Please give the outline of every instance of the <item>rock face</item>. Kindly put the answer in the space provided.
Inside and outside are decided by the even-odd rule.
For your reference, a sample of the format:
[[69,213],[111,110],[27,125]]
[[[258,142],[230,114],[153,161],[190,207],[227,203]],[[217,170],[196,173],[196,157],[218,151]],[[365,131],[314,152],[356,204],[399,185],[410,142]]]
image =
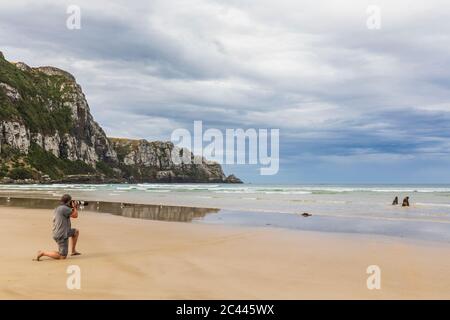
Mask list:
[[7,145],[17,150],[22,153],[27,154],[30,146],[31,139],[29,130],[24,125],[19,122],[13,121],[2,121],[0,124],[0,152],[2,146],[6,144]]
[[226,183],[240,184],[243,183],[241,179],[238,178],[233,174],[229,175],[225,180]]
[[49,176],[51,181],[87,182],[111,181],[122,182],[128,181],[193,182],[226,182],[227,180],[220,165],[202,159],[201,164],[185,165],[175,165],[171,159],[171,153],[175,146],[169,142],[150,142],[142,140],[109,139],[98,123],[94,121],[84,94],[73,76],[65,71],[52,67],[43,67],[33,68],[21,62],[13,63],[6,61],[0,51],[0,181],[34,180],[49,182]]
[[[0,58],[1,67],[0,81],[1,107],[11,111],[0,113],[0,147],[9,146],[27,155],[32,144],[36,144],[44,150],[52,153],[55,157],[67,159],[73,161],[80,160],[91,166],[95,166],[98,161],[117,163],[117,157],[101,127],[95,122],[90,112],[88,104],[80,86],[76,83],[74,77],[66,72],[56,68],[49,67],[31,68],[23,63],[11,64]],[[19,81],[12,76],[16,73],[20,73],[25,80]],[[47,128],[46,119],[58,126]],[[37,81],[45,82],[45,84],[36,84],[30,88],[28,81],[33,84]]]
[[184,156],[192,159],[192,164],[175,164],[171,157],[173,152],[180,154],[181,150],[170,142],[161,142],[159,141],[149,142],[145,140],[131,140],[110,138],[114,148],[117,152],[118,157],[124,171],[127,171],[125,167],[133,169],[127,178],[137,181],[179,182],[206,182],[217,183],[226,182],[226,178],[220,165],[214,162],[207,161],[206,159],[200,159],[199,164],[193,164],[194,155],[190,152]]

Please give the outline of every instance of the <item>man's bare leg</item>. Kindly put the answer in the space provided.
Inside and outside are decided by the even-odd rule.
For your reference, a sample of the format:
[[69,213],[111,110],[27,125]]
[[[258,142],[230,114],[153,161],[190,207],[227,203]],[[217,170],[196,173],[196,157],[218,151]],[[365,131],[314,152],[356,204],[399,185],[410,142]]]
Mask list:
[[71,255],[79,255],[82,254],[76,251],[76,246],[79,235],[79,231],[78,228],[75,232],[74,236],[71,237]]
[[60,259],[66,259],[66,256],[62,256],[56,251],[38,251],[35,261],[40,261],[40,258],[44,256],[59,260]]

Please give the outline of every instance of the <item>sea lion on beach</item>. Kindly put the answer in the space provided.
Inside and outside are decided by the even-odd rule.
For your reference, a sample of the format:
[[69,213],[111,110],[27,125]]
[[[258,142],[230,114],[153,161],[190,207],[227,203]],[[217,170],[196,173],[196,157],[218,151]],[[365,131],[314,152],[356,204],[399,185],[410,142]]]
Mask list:
[[396,196],[393,201],[392,204],[393,205],[398,205],[398,196]]
[[403,199],[402,207],[407,207],[411,206],[409,204],[409,198],[408,196]]

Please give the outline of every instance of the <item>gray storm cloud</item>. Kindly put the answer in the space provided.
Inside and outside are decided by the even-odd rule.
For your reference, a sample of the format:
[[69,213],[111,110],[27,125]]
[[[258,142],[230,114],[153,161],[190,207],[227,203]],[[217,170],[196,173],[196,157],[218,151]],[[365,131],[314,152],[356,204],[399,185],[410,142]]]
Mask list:
[[[309,157],[325,157],[323,161],[373,159],[378,155],[384,161],[425,157],[446,157],[450,139],[448,126],[450,115],[449,93],[450,13],[446,1],[344,1],[230,1],[182,0],[159,1],[28,1],[0,2],[0,21],[2,50],[8,59],[24,61],[32,65],[55,65],[74,74],[83,87],[96,118],[111,136],[154,139],[168,139],[172,130],[182,127],[191,128],[194,120],[202,120],[207,127],[228,128],[281,128],[282,161],[288,164]],[[82,30],[68,30],[65,23],[67,18],[66,7],[74,3],[82,9]],[[381,7],[382,29],[369,31],[366,26],[366,8],[370,3]]]

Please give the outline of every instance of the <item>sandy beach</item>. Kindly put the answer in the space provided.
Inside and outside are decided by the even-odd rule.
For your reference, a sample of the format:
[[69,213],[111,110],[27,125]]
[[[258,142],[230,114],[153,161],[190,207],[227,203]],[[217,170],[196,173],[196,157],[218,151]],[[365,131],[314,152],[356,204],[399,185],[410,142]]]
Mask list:
[[[379,236],[353,235],[298,231],[270,228],[251,228],[142,220],[104,214],[84,212],[72,225],[81,230],[78,249],[83,255],[62,261],[44,260],[40,262],[31,261],[38,249],[57,249],[51,237],[52,210],[11,208],[1,207],[0,212],[0,257],[0,299],[7,299],[272,299],[417,299],[450,299],[450,246],[444,244],[415,242]],[[81,269],[81,290],[68,290],[66,286],[68,265],[78,265]],[[370,265],[378,265],[381,269],[381,290],[368,290],[366,268]]]

